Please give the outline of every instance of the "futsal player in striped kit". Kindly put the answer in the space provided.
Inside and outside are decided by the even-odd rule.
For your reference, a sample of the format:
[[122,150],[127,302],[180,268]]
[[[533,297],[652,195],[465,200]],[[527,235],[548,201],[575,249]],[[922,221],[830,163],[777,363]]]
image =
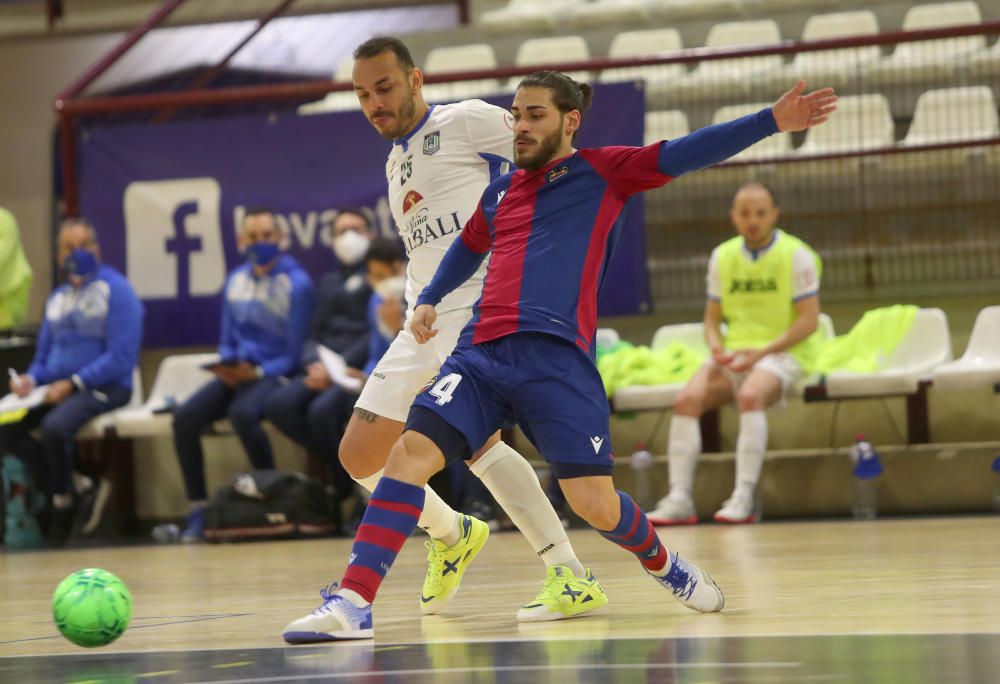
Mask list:
[[823,123],[835,109],[836,97],[830,88],[805,95],[802,81],[770,107],[735,121],[702,129],[682,138],[642,147],[610,147],[576,150],[572,145],[590,100],[591,88],[557,72],[538,72],[523,79],[513,101],[516,170],[490,183],[459,239],[453,242],[429,285],[422,290],[409,326],[417,342],[432,343],[438,333],[436,306],[480,268],[488,252],[492,256],[482,295],[454,351],[442,367],[437,381],[418,396],[409,413],[404,434],[395,444],[356,537],[347,569],[340,583],[324,591],[324,601],[315,611],[287,626],[283,637],[291,643],[374,637],[371,605],[385,576],[422,512],[426,480],[451,460],[468,457],[504,420],[516,420],[552,465],[571,508],[610,541],[635,554],[646,572],[687,607],[703,612],[719,612],[725,603],[722,591],[706,572],[667,549],[636,502],[613,486],[608,404],[594,360],[597,294],[620,213],[631,195],[665,184],[681,174],[719,162],[778,131],[797,131]]

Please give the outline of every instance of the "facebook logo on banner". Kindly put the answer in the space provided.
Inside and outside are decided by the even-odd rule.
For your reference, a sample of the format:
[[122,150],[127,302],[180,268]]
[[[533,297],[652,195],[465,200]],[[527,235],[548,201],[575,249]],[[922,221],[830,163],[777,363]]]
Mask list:
[[157,181],[138,181],[128,184],[124,194],[124,213],[126,229],[126,273],[141,299],[169,299],[216,295],[225,281],[226,268],[220,220],[221,185],[212,177]]

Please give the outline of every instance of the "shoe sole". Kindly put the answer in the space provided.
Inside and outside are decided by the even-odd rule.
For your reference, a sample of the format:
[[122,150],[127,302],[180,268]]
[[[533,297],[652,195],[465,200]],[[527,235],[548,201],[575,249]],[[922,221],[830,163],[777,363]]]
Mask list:
[[757,522],[757,516],[753,513],[749,517],[737,519],[724,517],[725,516],[716,515],[712,518],[715,522],[734,525],[753,524]]
[[337,632],[331,633],[309,632],[284,632],[283,637],[286,642],[292,644],[302,644],[338,641],[370,639],[374,639],[374,629],[370,628],[349,632]]
[[92,509],[90,517],[80,530],[81,535],[89,535],[94,532],[103,517],[103,513],[109,499],[112,488],[111,482],[105,478],[101,478],[98,483],[94,505]]
[[594,607],[571,615],[569,615],[559,612],[554,612],[524,613],[520,610],[516,615],[518,622],[530,623],[547,622],[584,617],[595,614],[608,605],[607,601]]
[[687,525],[694,525],[698,524],[699,520],[697,516],[693,515],[689,517],[676,519],[658,517],[653,515],[647,515],[647,518],[651,524],[655,527],[684,526]]
[[484,538],[478,548],[473,547],[471,555],[462,561],[463,566],[462,573],[458,583],[450,593],[442,599],[425,603],[421,599],[420,606],[422,615],[431,615],[435,614],[451,601],[458,592],[466,569],[473,562],[480,551],[485,547],[490,535],[490,531],[488,525],[486,525]]

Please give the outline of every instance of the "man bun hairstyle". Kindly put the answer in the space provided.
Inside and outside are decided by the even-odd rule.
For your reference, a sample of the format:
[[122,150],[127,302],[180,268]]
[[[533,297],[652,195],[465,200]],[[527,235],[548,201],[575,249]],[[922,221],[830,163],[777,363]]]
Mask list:
[[[592,102],[593,90],[592,86],[586,83],[581,83],[560,72],[548,70],[543,70],[528,75],[521,80],[517,88],[528,87],[544,88],[550,91],[553,102],[560,112],[565,114],[575,109],[579,111],[581,116],[581,126],[585,114]],[[575,141],[577,133],[572,136]]]
[[409,71],[416,67],[409,49],[400,39],[393,36],[377,36],[366,41],[357,47],[353,54],[355,60],[372,58],[389,51],[395,54],[400,65],[405,71]]

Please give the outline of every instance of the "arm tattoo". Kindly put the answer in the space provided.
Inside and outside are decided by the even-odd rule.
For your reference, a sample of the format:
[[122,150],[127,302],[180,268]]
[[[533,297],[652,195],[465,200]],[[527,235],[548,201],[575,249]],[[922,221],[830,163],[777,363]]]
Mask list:
[[355,408],[354,412],[357,417],[362,420],[368,423],[375,423],[379,415],[367,410],[359,408]]

